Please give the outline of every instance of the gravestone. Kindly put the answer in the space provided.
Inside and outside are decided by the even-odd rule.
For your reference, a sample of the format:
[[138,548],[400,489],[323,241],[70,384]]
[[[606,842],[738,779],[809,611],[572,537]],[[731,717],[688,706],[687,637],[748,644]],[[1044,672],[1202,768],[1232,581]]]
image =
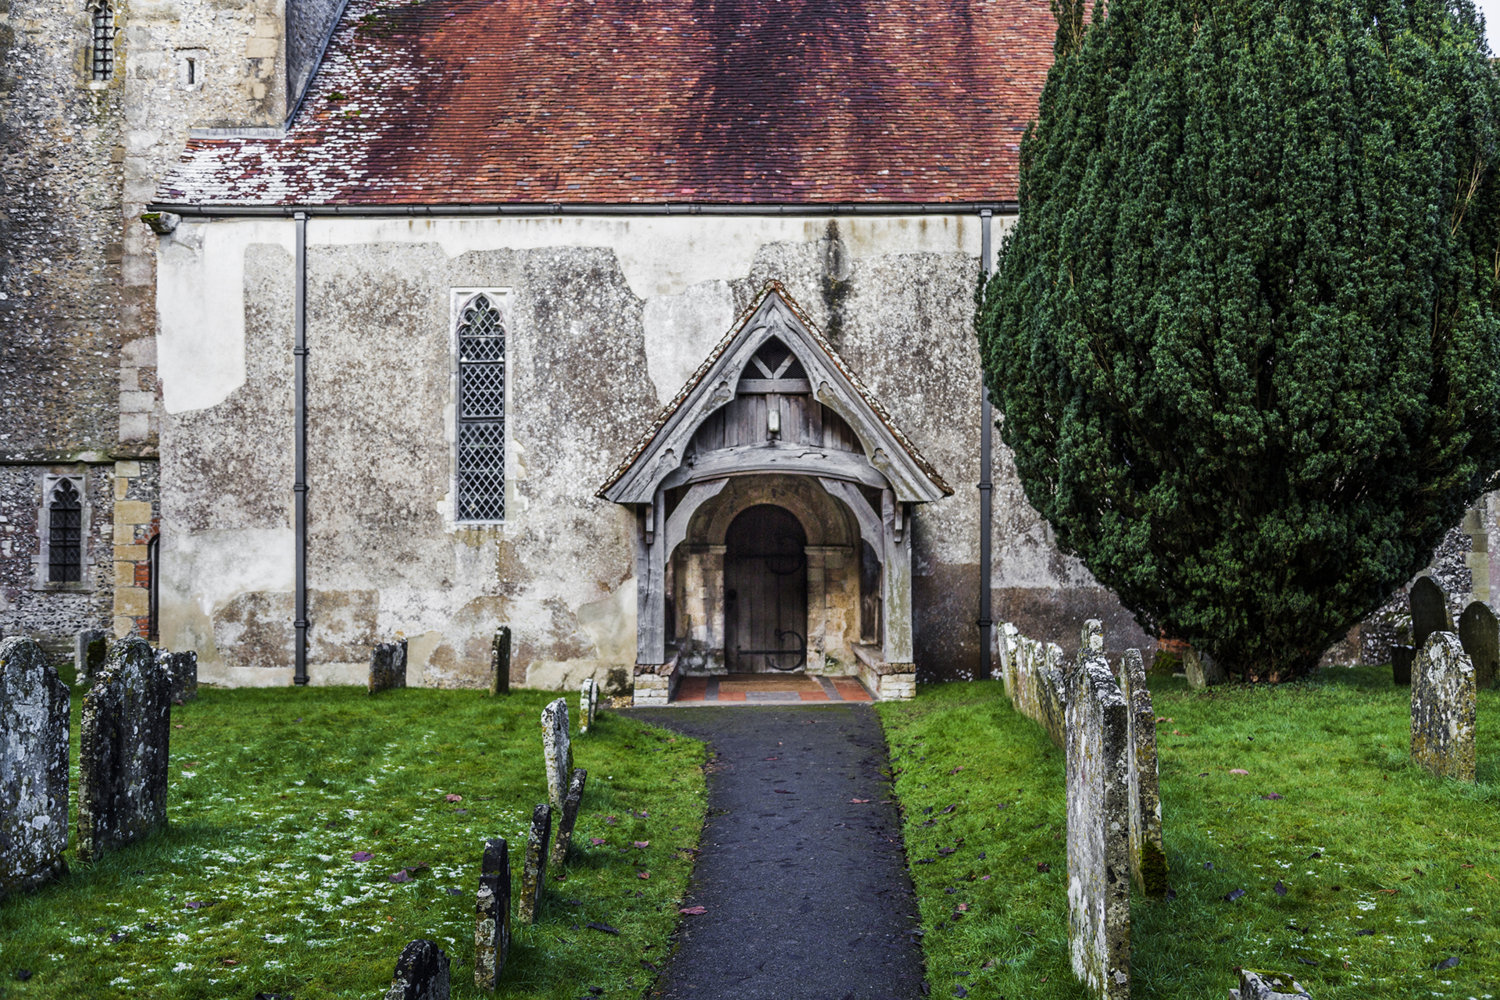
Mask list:
[[1471,782],[1476,779],[1476,691],[1473,666],[1458,640],[1451,632],[1439,631],[1433,633],[1418,654],[1414,663],[1411,696],[1411,755],[1413,760],[1435,775]]
[[475,957],[475,983],[482,990],[493,991],[507,959],[510,940],[510,922],[511,882],[507,841],[501,837],[487,841],[483,855],[476,906]]
[[1228,674],[1209,653],[1189,647],[1184,650],[1182,658],[1182,665],[1190,687],[1199,690],[1228,682]]
[[81,860],[92,861],[106,851],[144,837],[165,824],[169,744],[171,679],[145,640],[133,636],[113,643],[106,664],[85,696],[81,715],[79,764],[78,853]]
[[173,653],[160,649],[157,654],[159,663],[166,669],[171,679],[171,702],[175,705],[180,705],[197,698],[197,653],[193,651]]
[[1430,577],[1421,577],[1414,582],[1409,595],[1412,623],[1412,646],[1417,650],[1421,650],[1432,633],[1439,631],[1452,632],[1453,628],[1447,608],[1445,595],[1437,583]]
[[594,723],[597,713],[599,694],[599,686],[593,677],[583,679],[580,690],[580,732],[586,732]]
[[1102,623],[1099,619],[1087,619],[1080,633],[1080,655],[1089,652],[1103,653],[1104,649],[1104,639]]
[[398,959],[392,984],[384,1000],[449,1000],[451,987],[449,961],[446,955],[433,941],[416,939],[406,946]]
[[1412,667],[1416,652],[1415,647],[1400,644],[1390,646],[1390,651],[1393,674],[1393,681],[1396,686],[1410,686],[1412,677]]
[[1466,608],[1460,617],[1459,626],[1460,641],[1474,668],[1476,687],[1480,690],[1485,690],[1493,686],[1500,672],[1500,622],[1484,602],[1474,601]]
[[570,848],[572,835],[587,778],[587,770],[580,768],[573,771],[568,790],[561,810],[552,844],[548,867],[559,868],[565,865]]
[[1155,717],[1143,660],[1139,649],[1126,649],[1122,659],[1120,678],[1121,692],[1129,707],[1128,725],[1129,845],[1132,877],[1137,888],[1150,897],[1163,897],[1167,889],[1167,866],[1163,847]]
[[402,639],[398,642],[377,644],[372,651],[368,684],[368,691],[372,694],[389,689],[406,687],[407,640]]
[[13,637],[0,641],[0,898],[31,889],[66,870],[63,854],[68,836],[69,732],[69,691],[35,640]]
[[1230,1000],[1311,1000],[1310,996],[1302,986],[1289,975],[1279,973],[1259,972],[1240,969],[1240,987],[1229,991]]
[[517,923],[524,925],[533,924],[539,912],[545,880],[548,842],[550,838],[552,809],[548,804],[539,804],[534,808],[523,864],[521,891],[517,906]]
[[512,632],[509,626],[500,626],[492,639],[492,673],[490,687],[491,696],[509,692],[510,683],[511,645]]
[[543,737],[544,761],[548,791],[548,800],[553,809],[561,809],[573,766],[568,709],[565,699],[559,698],[545,706],[541,714]]
[[107,655],[107,632],[89,629],[78,632],[75,637],[75,652],[74,656],[75,674],[75,684],[88,684],[103,666]]
[[1072,969],[1097,1000],[1128,1000],[1130,988],[1129,708],[1101,653],[1086,652],[1076,670],[1069,673],[1066,706],[1067,829],[1069,936]]

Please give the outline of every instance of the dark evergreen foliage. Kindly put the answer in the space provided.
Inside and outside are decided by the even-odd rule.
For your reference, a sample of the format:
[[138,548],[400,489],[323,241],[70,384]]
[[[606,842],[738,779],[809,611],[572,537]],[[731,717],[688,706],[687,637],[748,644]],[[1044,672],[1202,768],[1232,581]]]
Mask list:
[[1500,126],[1500,90],[1469,0],[1117,0],[1081,30],[1082,0],[1052,0],[1059,20],[1058,58],[1045,87],[1039,119],[1023,140],[1019,221],[1004,242],[997,274],[982,294],[978,324],[987,382],[1029,500],[1054,528],[1058,542],[1118,594],[1146,629],[1187,639],[1248,679],[1281,680],[1312,670],[1323,651],[1430,560],[1434,547],[1481,493],[1495,486],[1500,460]]

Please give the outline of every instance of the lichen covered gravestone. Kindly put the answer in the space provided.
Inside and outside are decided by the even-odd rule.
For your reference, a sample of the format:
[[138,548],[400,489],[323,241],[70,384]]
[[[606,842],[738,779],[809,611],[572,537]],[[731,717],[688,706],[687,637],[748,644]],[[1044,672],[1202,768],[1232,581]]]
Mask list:
[[1139,650],[1131,648],[1123,654],[1120,675],[1120,689],[1129,707],[1128,737],[1129,741],[1129,841],[1132,876],[1137,887],[1149,897],[1162,897],[1167,891],[1167,865],[1163,848],[1155,718],[1143,660]]
[[507,959],[510,940],[509,912],[511,897],[511,882],[507,841],[501,837],[486,841],[482,862],[476,905],[475,958],[475,983],[481,989],[493,991]]
[[159,661],[171,677],[171,700],[174,705],[180,705],[195,699],[197,695],[197,653],[193,651],[174,653],[159,649],[157,655]]
[[1439,631],[1452,632],[1453,628],[1447,608],[1445,595],[1437,583],[1430,577],[1420,577],[1412,586],[1409,596],[1411,614],[1412,644],[1414,649],[1421,650],[1432,633]]
[[88,684],[103,666],[107,655],[107,635],[104,631],[90,629],[77,632],[75,639],[75,683]]
[[580,689],[580,732],[586,732],[594,723],[597,713],[599,697],[599,687],[593,676],[583,679]]
[[433,941],[417,940],[408,944],[403,950],[398,960],[392,984],[384,1000],[449,1000],[451,990],[449,961],[447,956]]
[[509,626],[500,626],[492,639],[492,671],[490,687],[490,694],[495,695],[508,692],[510,682],[511,644],[512,634]]
[[1302,986],[1289,975],[1277,973],[1259,972],[1241,969],[1238,989],[1229,990],[1230,1000],[1310,1000],[1310,996]]
[[171,679],[145,640],[133,636],[113,644],[107,662],[84,699],[80,727],[78,835],[77,847],[80,858],[90,862],[107,850],[137,840],[165,824],[169,744]]
[[407,640],[402,639],[397,642],[377,644],[372,651],[368,684],[368,691],[372,694],[389,689],[406,687]]
[[62,856],[68,836],[69,691],[37,642],[14,636],[0,641],[0,898],[31,889],[66,869]]
[[1414,663],[1411,696],[1411,758],[1434,775],[1472,782],[1476,777],[1476,690],[1473,666],[1456,636],[1448,632],[1433,632],[1419,652]]
[[1101,653],[1084,650],[1077,668],[1069,673],[1066,706],[1067,837],[1070,952],[1073,970],[1092,996],[1104,1000],[1128,1000],[1130,983],[1129,840],[1129,708]]
[[1183,652],[1182,665],[1190,687],[1199,690],[1228,682],[1228,674],[1209,653],[1189,647]]
[[1474,601],[1463,611],[1459,623],[1459,637],[1464,650],[1474,667],[1476,687],[1484,691],[1494,685],[1500,672],[1500,621],[1484,602]]
[[561,809],[573,766],[568,709],[566,700],[559,698],[545,706],[540,716],[543,733],[544,764],[550,805],[555,809]]
[[521,892],[517,904],[517,922],[524,925],[534,923],[539,912],[545,880],[548,842],[551,834],[551,806],[539,803],[534,809],[523,864]]
[[559,817],[554,837],[549,863],[549,867],[562,867],[566,862],[571,844],[571,839],[587,778],[587,770],[580,768],[573,771],[568,790]]

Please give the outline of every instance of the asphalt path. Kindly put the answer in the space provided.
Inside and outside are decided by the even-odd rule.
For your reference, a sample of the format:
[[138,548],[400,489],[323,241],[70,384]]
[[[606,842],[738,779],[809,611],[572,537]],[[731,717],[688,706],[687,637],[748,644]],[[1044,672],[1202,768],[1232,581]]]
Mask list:
[[899,819],[885,772],[888,757],[878,719],[869,705],[809,707],[702,707],[629,710],[628,715],[707,741],[711,748],[708,782],[709,813],[684,907],[704,906],[702,915],[682,915],[675,951],[650,995],[668,1000],[912,1000],[921,997],[924,973],[917,929],[917,906],[905,861]]

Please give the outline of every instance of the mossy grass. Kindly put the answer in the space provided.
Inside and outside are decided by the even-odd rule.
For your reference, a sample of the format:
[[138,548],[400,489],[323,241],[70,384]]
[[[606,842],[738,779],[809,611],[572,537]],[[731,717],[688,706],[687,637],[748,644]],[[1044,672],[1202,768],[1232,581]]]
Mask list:
[[[1480,692],[1478,783],[1470,785],[1435,778],[1409,763],[1409,690],[1392,686],[1389,666],[1327,670],[1296,684],[1189,691],[1180,679],[1152,678],[1158,726],[1165,843],[1171,900],[1132,899],[1133,996],[1141,1000],[1190,1000],[1227,995],[1238,967],[1288,969],[1319,1000],[1500,997],[1500,724],[1500,691]],[[1070,971],[1066,935],[1065,759],[1038,727],[1011,708],[998,682],[922,687],[915,702],[881,704],[921,915],[932,995],[945,997],[961,986],[969,998],[1075,999],[1086,995]]]
[[[0,903],[0,998],[247,998],[261,992],[310,1000],[383,996],[402,946],[416,938],[433,938],[453,961],[454,997],[481,997],[473,982],[474,905],[484,839],[505,836],[517,893],[531,807],[546,800],[539,713],[556,692],[518,691],[495,699],[480,692],[403,689],[372,696],[353,688],[203,691],[197,701],[173,708],[168,829],[86,866],[69,850],[70,874],[39,891]],[[666,955],[704,816],[703,746],[696,742],[605,712],[586,735],[574,737],[575,764],[590,773],[567,868],[550,874],[539,923],[516,929],[497,997],[571,997],[600,986],[606,996],[641,995]],[[80,695],[74,691],[74,788]]]

